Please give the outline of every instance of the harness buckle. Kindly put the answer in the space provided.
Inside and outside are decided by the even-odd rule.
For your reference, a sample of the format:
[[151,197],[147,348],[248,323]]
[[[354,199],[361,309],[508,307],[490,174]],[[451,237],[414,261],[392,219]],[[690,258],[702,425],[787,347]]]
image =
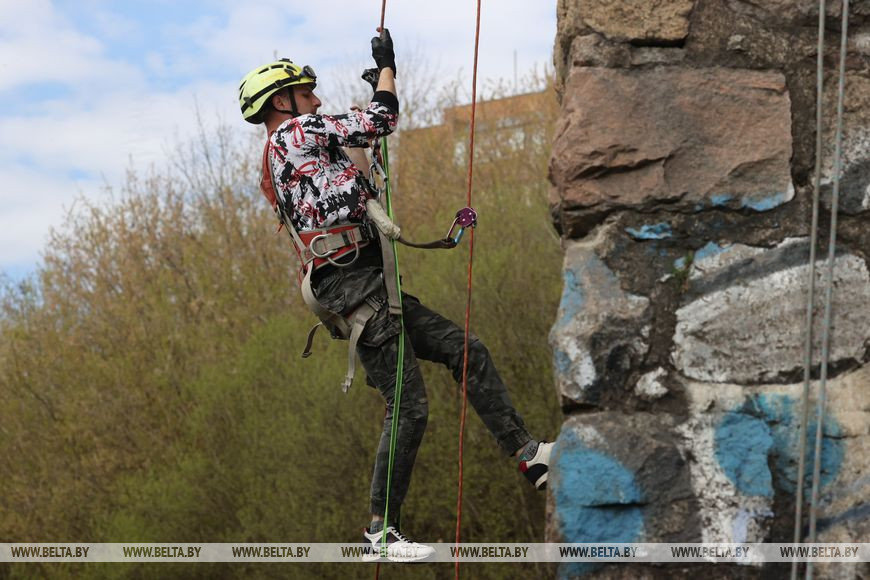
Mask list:
[[346,267],[351,265],[356,262],[360,255],[360,248],[358,240],[353,242],[354,253],[353,257],[350,261],[344,262],[336,262],[330,257],[332,253],[335,253],[335,249],[329,254],[324,257],[328,262],[334,266],[339,267]]
[[309,249],[313,255],[317,258],[322,259],[326,259],[332,262],[332,260],[328,257],[334,254],[339,250],[335,249],[326,249],[323,253],[319,253],[316,248],[316,243],[319,241],[323,241],[332,234],[327,232],[313,237],[309,243]]

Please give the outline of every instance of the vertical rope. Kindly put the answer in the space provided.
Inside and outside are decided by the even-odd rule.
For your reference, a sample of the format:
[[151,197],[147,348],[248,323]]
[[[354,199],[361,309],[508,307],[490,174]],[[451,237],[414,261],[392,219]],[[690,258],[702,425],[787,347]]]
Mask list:
[[[826,0],[820,0],[818,30],[817,66],[816,133],[816,149],[813,193],[807,303],[805,329],[804,368],[802,399],[802,416],[799,440],[799,458],[797,488],[795,503],[794,544],[801,543],[802,511],[804,499],[804,482],[806,467],[807,436],[809,412],[809,392],[812,361],[814,305],[815,298],[816,252],[818,241],[818,229],[823,128],[824,49]],[[792,561],[791,580],[797,580],[798,564],[796,559]]]
[[[405,329],[402,313],[399,314],[400,332],[398,339],[398,350],[393,405],[393,415],[391,419],[391,430],[384,518],[384,530],[389,524],[389,509],[398,425],[399,421],[400,404],[403,384],[403,365],[405,341]],[[386,140],[383,140],[382,147],[383,157],[386,208],[389,218],[394,219],[391,201],[391,195],[388,148]],[[396,273],[396,283],[400,310],[402,306],[402,294],[398,260],[397,245],[395,240],[391,240],[394,256],[394,266]],[[382,546],[386,546],[386,533],[382,537]]]
[[[474,228],[472,228],[469,243],[469,255],[465,323],[463,368],[462,375],[462,399],[460,419],[457,506],[457,517],[455,539],[456,546],[460,543],[461,533],[461,518],[463,487],[463,456],[465,423],[467,412],[467,378],[468,370],[470,323],[472,299],[472,283],[474,240]],[[481,6],[481,0],[477,0],[473,69],[469,148],[469,161],[467,177],[467,206],[471,208],[472,202],[473,171],[474,159],[474,144],[477,95],[476,91],[478,66]],[[455,579],[458,580],[460,575],[460,563],[457,555],[455,563]]]
[[[848,33],[849,0],[843,0],[840,56],[838,86],[837,117],[836,124],[833,185],[831,207],[830,237],[828,251],[825,303],[825,311],[823,327],[822,355],[819,394],[817,402],[815,448],[810,512],[809,541],[815,543],[821,468],[821,459],[824,415],[825,411],[827,370],[830,342],[830,334],[833,288],[834,261],[836,248],[836,239],[841,166],[842,132],[845,86],[845,74]],[[806,578],[812,578],[812,562],[808,562],[806,570]]]
[[[399,273],[398,255],[396,241],[392,240],[397,291],[399,302],[400,312],[399,316],[400,332],[398,339],[397,362],[393,404],[393,415],[391,419],[391,430],[384,518],[383,530],[386,531],[389,521],[389,507],[392,483],[392,476],[395,457],[395,446],[398,425],[403,376],[403,371],[405,332],[403,317],[401,310],[402,300],[401,279]],[[387,215],[393,220],[393,212],[391,200],[391,191],[387,139],[383,138],[383,154],[384,184]],[[386,0],[383,0],[378,32],[383,31],[385,18]],[[381,546],[383,550],[387,547],[385,532],[382,536]],[[379,579],[380,562],[377,563],[375,571],[375,580]]]

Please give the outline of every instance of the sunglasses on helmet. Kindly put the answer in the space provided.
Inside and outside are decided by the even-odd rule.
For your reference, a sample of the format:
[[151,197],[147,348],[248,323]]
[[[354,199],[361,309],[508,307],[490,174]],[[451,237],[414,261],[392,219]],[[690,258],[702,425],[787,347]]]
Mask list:
[[316,80],[316,75],[312,67],[308,65],[304,65],[301,69],[299,73],[290,73],[288,80],[290,82],[294,82],[304,77],[312,78],[312,80]]

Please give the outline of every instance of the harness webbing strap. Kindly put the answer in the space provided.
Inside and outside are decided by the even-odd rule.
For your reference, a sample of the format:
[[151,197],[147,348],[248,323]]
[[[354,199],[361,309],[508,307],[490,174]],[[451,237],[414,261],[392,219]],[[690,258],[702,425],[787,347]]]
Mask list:
[[313,261],[317,258],[324,259],[329,255],[340,249],[352,246],[359,246],[369,240],[363,228],[359,226],[332,233],[328,232],[318,234],[310,238],[310,242],[307,247],[297,248],[304,266]]
[[314,294],[311,284],[311,274],[314,268],[309,268],[303,278],[302,283],[300,288],[304,302],[313,313],[324,323],[335,328],[338,333],[345,337],[349,335],[350,326],[347,320],[343,317],[323,307]]
[[307,238],[312,234],[307,245],[296,230],[288,213],[278,193],[271,164],[268,158],[271,140],[267,138],[263,159],[263,172],[260,185],[264,194],[272,204],[281,223],[287,230],[293,241],[305,271],[300,286],[303,302],[321,321],[309,331],[306,345],[302,353],[303,358],[310,356],[314,335],[319,327],[325,325],[340,336],[349,340],[348,369],[342,384],[342,390],[347,393],[352,383],[355,373],[356,346],[364,328],[369,319],[380,309],[380,304],[365,302],[346,317],[324,308],[316,297],[311,285],[311,277],[317,266],[316,260],[326,260],[336,266],[348,265],[357,259],[342,265],[337,263],[328,256],[337,250],[351,246],[355,249],[358,258],[360,246],[368,241],[365,232],[365,226],[356,226],[337,233],[332,233],[328,231],[304,232]]
[[348,370],[344,381],[342,387],[344,394],[348,392],[352,384],[355,372],[356,348],[359,339],[368,321],[378,310],[372,306],[367,301],[354,311],[352,315],[352,320],[351,331],[349,335],[348,364]]
[[[356,346],[368,320],[379,310],[380,305],[367,300],[357,308],[346,318],[323,307],[314,294],[311,284],[311,274],[315,268],[309,267],[302,281],[301,290],[304,303],[321,320],[323,324],[333,328],[343,337],[349,339],[348,354],[348,369],[342,385],[343,392],[348,393],[355,374]],[[305,349],[302,354],[303,358],[310,356],[313,337],[321,324],[317,324],[310,331]]]
[[302,358],[307,358],[311,355],[311,351],[313,344],[313,340],[317,330],[324,325],[322,321],[314,325],[310,330],[307,336],[306,345],[302,353]]
[[396,268],[391,266],[396,263],[396,258],[394,246],[395,242],[389,239],[381,232],[379,232],[381,244],[383,265],[384,282],[387,294],[389,310],[390,314],[399,316],[402,314],[401,299],[399,293],[398,273]]
[[267,137],[263,153],[262,174],[260,184],[260,189],[271,204],[279,220],[280,224],[286,228],[296,248],[303,248],[305,245],[298,233],[292,225],[289,214],[287,213],[279,196],[271,163],[269,159],[269,154],[271,147],[271,132]]

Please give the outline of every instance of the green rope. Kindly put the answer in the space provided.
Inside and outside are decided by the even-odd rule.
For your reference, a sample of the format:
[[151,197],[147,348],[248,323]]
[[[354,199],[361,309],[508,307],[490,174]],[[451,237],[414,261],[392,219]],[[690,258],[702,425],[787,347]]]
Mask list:
[[[392,483],[392,475],[395,457],[395,452],[403,378],[403,368],[405,333],[403,318],[401,311],[399,315],[400,330],[398,348],[398,359],[397,363],[391,429],[387,481],[386,502],[384,517],[384,531],[389,523],[389,506]],[[388,216],[393,219],[393,211],[391,201],[391,192],[388,149],[386,139],[382,139],[382,145],[386,208]],[[394,266],[396,274],[396,284],[398,293],[400,310],[402,306],[402,299],[401,280],[399,274],[398,254],[396,240],[391,240],[394,257]],[[386,549],[386,534],[382,534],[382,550]]]

